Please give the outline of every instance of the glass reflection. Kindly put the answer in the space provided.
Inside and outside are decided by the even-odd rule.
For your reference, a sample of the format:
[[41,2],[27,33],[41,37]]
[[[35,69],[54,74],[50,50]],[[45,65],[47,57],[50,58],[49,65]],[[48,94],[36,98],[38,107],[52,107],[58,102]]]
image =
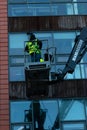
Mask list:
[[[48,129],[52,129],[54,130],[55,123],[57,118],[58,112],[59,114],[58,105],[58,101],[56,100],[44,100],[40,101],[36,100],[35,101],[31,101],[11,102],[10,105],[10,114],[11,124],[12,130],[17,130],[21,129],[21,130],[25,128],[25,126],[27,130],[31,130],[31,125],[32,123],[32,127],[34,130],[38,128],[40,130]],[[58,122],[57,122],[56,126],[57,128],[59,127]]]
[[84,105],[84,101],[82,100],[72,100],[74,99],[70,100],[71,99],[67,100],[60,100],[59,103],[60,116],[60,120],[62,121],[66,121],[71,120],[71,121],[76,120],[85,120],[85,116]]
[[[65,54],[70,53],[72,49],[72,45],[74,44],[75,33],[70,33],[72,32],[67,33],[63,33],[59,32],[61,33],[58,32],[53,34],[54,38],[54,46],[56,46],[57,50],[56,49],[58,55],[59,54]],[[61,46],[62,43],[62,48]]]
[[72,4],[68,3],[67,4],[65,3],[59,4],[61,3],[55,3],[57,4],[52,3],[51,8],[51,14],[54,15],[70,15],[71,14],[72,16],[73,12],[73,8]]
[[[25,114],[26,112],[25,117],[25,121],[32,122],[33,122],[33,124],[34,130],[38,127],[39,130],[44,130],[44,124],[46,117],[46,110],[44,110],[42,109],[39,101],[34,102],[36,101],[32,101],[32,102],[29,107],[29,110],[25,110]],[[37,124],[36,125],[36,123],[37,123]]]

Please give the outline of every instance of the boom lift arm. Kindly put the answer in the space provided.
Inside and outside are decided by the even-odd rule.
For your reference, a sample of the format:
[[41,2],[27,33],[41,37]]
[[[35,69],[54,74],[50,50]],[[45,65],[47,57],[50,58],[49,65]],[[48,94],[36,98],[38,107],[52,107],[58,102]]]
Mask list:
[[57,73],[56,72],[57,80],[63,80],[65,76],[67,73],[71,73],[72,74],[73,73],[76,66],[81,60],[85,54],[87,50],[87,27],[84,27],[81,32],[79,36],[78,35],[78,39],[74,46],[72,50],[69,58],[65,66],[64,70],[60,73],[59,74]]

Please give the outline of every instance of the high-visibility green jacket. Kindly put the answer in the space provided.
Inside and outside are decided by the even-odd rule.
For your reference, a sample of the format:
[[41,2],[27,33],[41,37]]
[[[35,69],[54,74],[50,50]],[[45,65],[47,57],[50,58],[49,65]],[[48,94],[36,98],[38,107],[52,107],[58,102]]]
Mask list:
[[28,49],[29,54],[36,53],[41,53],[38,43],[38,40],[36,38],[35,40],[27,42],[26,45]]

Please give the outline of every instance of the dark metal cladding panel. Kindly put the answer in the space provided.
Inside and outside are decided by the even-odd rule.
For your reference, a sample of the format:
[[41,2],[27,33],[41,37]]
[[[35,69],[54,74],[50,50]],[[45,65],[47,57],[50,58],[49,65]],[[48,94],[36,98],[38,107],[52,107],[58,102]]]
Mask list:
[[[64,80],[60,81],[57,83],[51,85],[50,83],[50,85],[43,83],[43,85],[40,81],[40,83],[33,82],[33,85],[32,82],[29,81],[27,85],[26,87],[26,83],[24,82],[10,82],[10,99],[26,99],[26,97],[30,98],[30,99],[34,98],[37,99],[35,98],[39,99],[46,98],[46,99],[51,98],[70,98],[87,97],[87,79],[80,79],[76,80]],[[27,94],[26,96],[26,92],[27,90]]]
[[73,15],[71,16],[39,16],[31,17],[33,16],[29,17],[10,17],[8,18],[9,32],[20,32],[35,31],[57,31],[66,30],[64,31],[68,30],[66,31],[71,30],[79,30],[85,26],[87,25],[87,18],[86,14],[85,16],[81,16]]

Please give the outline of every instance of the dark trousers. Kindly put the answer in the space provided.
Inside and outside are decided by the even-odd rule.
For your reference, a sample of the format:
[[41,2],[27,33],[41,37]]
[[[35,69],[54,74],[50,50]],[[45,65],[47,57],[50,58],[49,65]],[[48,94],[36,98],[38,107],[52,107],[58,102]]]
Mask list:
[[32,53],[31,56],[31,62],[39,62],[41,57],[41,53]]

